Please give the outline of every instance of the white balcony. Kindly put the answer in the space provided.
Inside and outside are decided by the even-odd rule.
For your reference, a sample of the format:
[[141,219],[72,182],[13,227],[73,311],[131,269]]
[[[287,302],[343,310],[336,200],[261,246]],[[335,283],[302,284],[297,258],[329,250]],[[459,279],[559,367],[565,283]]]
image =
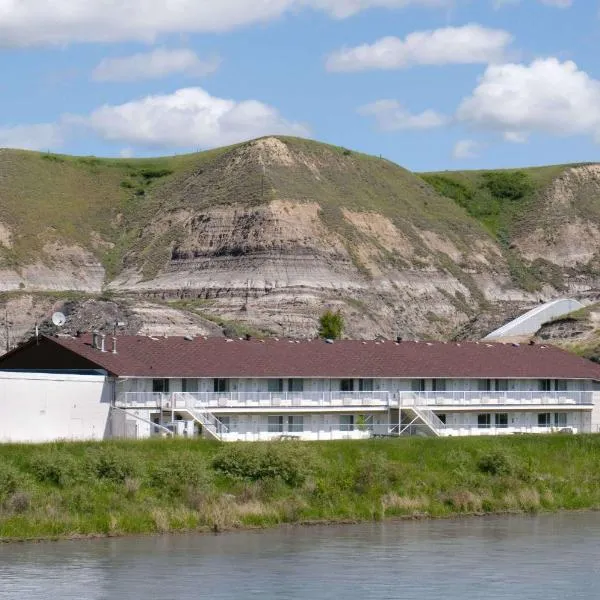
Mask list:
[[501,407],[566,406],[578,406],[591,408],[593,404],[593,391],[557,391],[553,392],[537,391],[459,391],[433,392],[401,392],[397,394],[399,407],[447,407],[451,408],[488,407],[497,406]]
[[196,393],[180,392],[167,393],[137,392],[122,393],[117,396],[116,405],[121,408],[136,408],[167,409],[190,408],[217,411],[221,409],[317,409],[330,408],[335,409],[366,408],[385,409],[396,404],[391,393],[384,391],[360,392],[336,392],[200,392]]

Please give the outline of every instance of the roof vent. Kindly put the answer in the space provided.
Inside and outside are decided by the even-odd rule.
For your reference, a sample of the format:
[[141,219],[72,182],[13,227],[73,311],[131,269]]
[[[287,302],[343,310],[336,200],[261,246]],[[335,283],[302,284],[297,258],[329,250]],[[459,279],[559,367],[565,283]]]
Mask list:
[[245,340],[248,341],[252,339],[252,338],[251,334],[247,333],[246,335],[245,333]]
[[512,346],[514,347],[518,347],[521,345],[518,343],[513,343]]
[[113,354],[117,354],[117,339],[116,337],[112,337],[112,352]]
[[189,341],[193,341],[194,339],[195,338],[191,335],[189,334],[184,336],[184,340]]
[[327,339],[324,341],[328,344],[333,344],[334,342],[334,340],[332,339]]
[[535,341],[534,340],[530,340],[528,344],[529,346],[533,346],[535,345]]
[[399,343],[401,343],[403,341],[401,336],[398,335],[396,338],[396,342]]
[[106,352],[105,345],[105,340],[106,336],[105,334],[101,334],[100,339],[101,337],[100,345],[101,343],[101,352]]

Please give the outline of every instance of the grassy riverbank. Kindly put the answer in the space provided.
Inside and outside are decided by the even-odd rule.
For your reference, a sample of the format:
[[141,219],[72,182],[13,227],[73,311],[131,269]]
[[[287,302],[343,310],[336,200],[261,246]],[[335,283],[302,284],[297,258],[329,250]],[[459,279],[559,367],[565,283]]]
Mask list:
[[47,445],[0,445],[0,539],[53,538],[194,530],[215,530],[320,521],[334,522],[402,517],[442,517],[464,514],[600,508],[600,436],[548,436],[539,437],[406,439],[311,443],[285,442],[225,445],[202,441],[174,440],[152,440],[140,442],[62,443]]

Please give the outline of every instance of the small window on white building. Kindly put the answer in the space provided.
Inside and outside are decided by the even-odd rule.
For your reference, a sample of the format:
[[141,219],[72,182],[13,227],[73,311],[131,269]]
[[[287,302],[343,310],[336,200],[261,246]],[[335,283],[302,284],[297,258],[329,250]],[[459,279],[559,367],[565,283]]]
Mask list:
[[481,380],[477,380],[477,387],[478,391],[491,391],[492,387],[492,381],[488,379],[479,379]]
[[508,413],[496,413],[495,416],[495,427],[498,428],[507,428],[508,426]]
[[359,391],[371,392],[374,388],[374,384],[373,379],[359,379]]
[[279,415],[275,415],[273,416],[268,416],[268,432],[277,433],[275,432],[283,433],[283,416]]
[[507,379],[496,379],[495,382],[495,390],[498,391],[508,391],[508,383],[509,383]]
[[229,379],[219,378],[215,378],[213,381],[213,391],[216,393],[223,393],[229,391]]
[[289,415],[288,418],[288,432],[295,433],[304,432],[304,417],[299,415]]
[[567,425],[567,413],[554,413],[554,426],[557,427],[566,427]]
[[538,413],[538,426],[541,427],[547,427],[551,426],[551,413]]
[[552,381],[548,379],[538,380],[538,387],[540,391],[544,391],[547,392],[551,391],[551,385]]
[[446,380],[444,379],[433,379],[432,382],[432,390],[434,391],[441,392],[446,391]]
[[152,391],[156,393],[169,393],[169,379],[152,379]]
[[442,423],[445,424],[447,423],[447,417],[446,413],[437,413],[437,416]]
[[491,426],[491,414],[489,413],[481,413],[483,414],[478,414],[477,418],[478,422],[478,428],[490,428]]
[[269,379],[267,383],[268,389],[269,392],[276,393],[283,392],[283,379]]
[[562,379],[558,379],[556,380],[555,381],[555,390],[558,391],[567,391],[567,380]]
[[414,379],[412,380],[411,381],[411,391],[416,392],[424,392],[425,390],[425,379]]
[[354,431],[354,415],[340,415],[340,431]]
[[340,382],[340,391],[345,392],[350,392],[354,391],[354,379],[341,379]]
[[188,378],[182,378],[182,392],[187,393],[198,393],[198,379]]
[[304,380],[300,378],[292,378],[288,379],[288,391],[293,392],[302,392],[304,389]]

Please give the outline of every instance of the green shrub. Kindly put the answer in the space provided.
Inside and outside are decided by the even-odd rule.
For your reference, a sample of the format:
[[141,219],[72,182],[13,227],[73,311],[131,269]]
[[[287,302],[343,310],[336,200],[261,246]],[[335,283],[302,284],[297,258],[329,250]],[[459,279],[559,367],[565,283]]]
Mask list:
[[139,464],[130,453],[109,447],[104,447],[97,450],[89,451],[87,457],[87,464],[92,474],[101,479],[105,479],[117,483],[123,483],[126,479],[136,477],[139,473],[141,469]]
[[313,461],[311,455],[302,447],[294,447],[294,443],[252,444],[242,444],[228,444],[213,458],[212,465],[216,471],[237,479],[255,481],[270,478],[280,479],[290,486],[295,487],[302,485],[311,470]]
[[168,493],[179,493],[184,489],[190,487],[197,488],[206,486],[211,483],[211,476],[206,467],[206,465],[198,455],[188,452],[169,456],[156,464],[149,474],[149,480],[151,485]]
[[11,465],[4,463],[0,463],[0,499],[8,497],[17,490],[21,478],[19,472]]
[[173,171],[169,169],[143,169],[140,173],[144,179],[149,180],[161,178],[169,175],[173,173]]
[[344,318],[339,310],[335,313],[328,309],[319,319],[319,337],[326,339],[341,339],[344,328]]
[[490,171],[482,174],[484,185],[490,192],[495,197],[501,200],[515,201],[524,197],[533,190],[533,186],[528,175],[522,171]]
[[514,458],[503,450],[497,449],[484,454],[477,460],[477,467],[480,472],[491,475],[507,475],[511,474],[516,470],[516,466]]
[[42,452],[33,456],[29,463],[29,470],[40,483],[47,483],[62,487],[69,485],[77,478],[78,470],[77,462],[73,456],[64,452],[54,451],[49,452]]

